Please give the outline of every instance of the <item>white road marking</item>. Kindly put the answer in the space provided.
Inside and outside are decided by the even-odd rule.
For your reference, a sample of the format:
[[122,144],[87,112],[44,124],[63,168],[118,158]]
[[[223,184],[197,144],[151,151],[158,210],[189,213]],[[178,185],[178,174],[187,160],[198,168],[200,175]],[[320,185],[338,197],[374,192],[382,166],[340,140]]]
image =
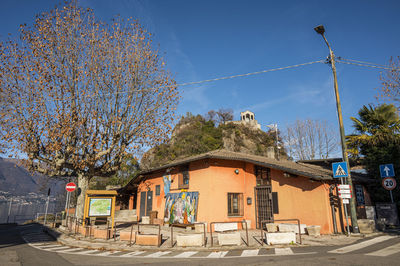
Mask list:
[[337,253],[342,254],[357,250],[367,247],[371,245],[385,241],[389,239],[397,237],[398,236],[380,236],[366,241],[351,245],[347,246],[337,249],[330,251],[327,252],[332,253]]
[[171,251],[161,251],[157,252],[150,254],[144,257],[149,257],[154,258],[159,257],[165,255],[169,253],[171,253]]
[[49,251],[53,251],[65,249],[69,249],[69,247],[67,246],[63,246],[61,247],[55,247],[47,249],[45,249],[43,250]]
[[275,255],[290,255],[294,254],[292,250],[290,249],[292,248],[275,248]]
[[132,257],[145,253],[145,251],[134,251],[136,252],[132,252],[119,256],[122,257]]
[[229,252],[227,251],[220,251],[218,252],[213,252],[208,255],[207,258],[222,258]]
[[199,252],[196,251],[187,251],[189,252],[184,252],[179,254],[173,257],[176,258],[187,258],[192,256],[197,253]]
[[241,255],[241,257],[257,256],[259,252],[259,249],[255,249],[257,250],[244,250]]
[[68,253],[72,252],[72,254],[74,250],[75,251],[83,250],[83,248],[73,248],[71,249],[63,251],[65,250],[61,251],[58,252],[62,253]]
[[386,248],[369,253],[365,254],[367,255],[372,256],[382,256],[380,257],[388,256],[393,254],[398,253],[400,252],[400,243],[393,245]]
[[112,254],[112,252],[110,251],[107,251],[100,253],[94,255],[99,256],[107,256]]
[[82,251],[74,253],[75,254],[81,254],[79,255],[84,254],[89,254],[94,253],[100,251],[98,250],[85,250],[83,251]]
[[55,247],[62,247],[62,245],[57,244],[55,245],[50,245],[40,246],[37,248],[41,249],[45,249]]

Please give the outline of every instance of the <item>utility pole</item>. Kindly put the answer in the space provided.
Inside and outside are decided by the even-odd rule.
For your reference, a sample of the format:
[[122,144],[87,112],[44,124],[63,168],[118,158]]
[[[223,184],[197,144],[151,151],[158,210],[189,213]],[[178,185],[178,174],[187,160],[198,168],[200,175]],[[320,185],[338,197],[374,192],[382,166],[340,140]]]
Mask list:
[[275,143],[276,141],[276,152],[277,160],[281,159],[280,158],[280,148],[278,142],[278,125],[276,124],[270,124],[272,125],[267,125],[268,128],[273,129],[275,130],[275,134],[276,138]]
[[353,233],[359,233],[356,211],[355,202],[355,195],[353,187],[352,178],[351,179],[349,160],[348,162],[347,146],[345,141],[345,137],[340,99],[339,95],[337,77],[335,63],[335,57],[333,52],[324,34],[326,32],[322,24],[314,28],[315,31],[322,36],[329,49],[330,55],[330,63],[331,63],[334,80],[334,87],[336,99],[336,104],[339,123],[341,141],[342,151],[342,155],[343,159],[346,163],[348,168],[348,173],[347,182],[352,192],[352,196],[350,200],[350,209]]

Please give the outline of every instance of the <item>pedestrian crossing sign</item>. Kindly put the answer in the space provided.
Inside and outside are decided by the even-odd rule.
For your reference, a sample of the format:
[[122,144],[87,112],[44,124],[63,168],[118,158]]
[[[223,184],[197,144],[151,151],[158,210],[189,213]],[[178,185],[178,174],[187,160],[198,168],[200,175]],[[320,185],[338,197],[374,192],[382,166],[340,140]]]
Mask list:
[[337,162],[339,163],[334,163],[332,164],[333,176],[335,178],[348,177],[348,173],[347,164],[346,162]]

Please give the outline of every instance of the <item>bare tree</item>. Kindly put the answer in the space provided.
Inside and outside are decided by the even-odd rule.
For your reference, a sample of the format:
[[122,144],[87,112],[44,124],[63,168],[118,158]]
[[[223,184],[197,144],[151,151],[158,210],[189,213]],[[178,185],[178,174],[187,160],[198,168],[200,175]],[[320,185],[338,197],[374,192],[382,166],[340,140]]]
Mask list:
[[82,192],[78,199],[78,215],[83,216],[84,196],[90,179],[94,177],[110,177],[119,170],[124,157],[128,153],[134,153],[144,146],[151,146],[161,142],[168,135],[178,100],[176,84],[167,71],[158,51],[152,48],[150,35],[135,21],[116,18],[109,24],[97,21],[92,10],[77,7],[74,2],[66,3],[65,6],[37,16],[33,27],[21,26],[20,40],[14,41],[10,40],[0,45],[0,138],[7,146],[7,153],[25,154],[29,161],[30,169],[53,177],[76,177]]
[[218,117],[218,122],[223,124],[224,123],[228,121],[232,121],[233,119],[233,110],[231,109],[219,109],[216,113]]
[[216,122],[216,117],[217,113],[213,110],[209,110],[211,111],[208,111],[206,115],[204,117],[206,121],[211,121]]
[[389,62],[390,70],[386,70],[386,72],[382,73],[380,77],[382,87],[379,90],[378,98],[386,98],[392,101],[398,102],[397,103],[398,107],[399,106],[400,98],[400,56],[396,57],[398,58],[391,58]]
[[332,128],[328,125],[326,121],[312,120],[309,119],[305,120],[298,120],[293,124],[286,127],[285,144],[289,156],[296,159],[301,160],[320,159],[327,158],[338,148],[338,140]]

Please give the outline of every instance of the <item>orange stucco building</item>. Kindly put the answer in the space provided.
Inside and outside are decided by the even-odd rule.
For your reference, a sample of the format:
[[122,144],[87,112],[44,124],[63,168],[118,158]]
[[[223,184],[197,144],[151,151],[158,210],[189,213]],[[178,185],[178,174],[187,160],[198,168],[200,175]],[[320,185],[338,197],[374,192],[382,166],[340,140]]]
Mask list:
[[[142,172],[141,176],[134,181],[137,186],[136,210],[140,217],[148,215],[150,211],[158,211],[158,217],[166,223],[223,222],[247,220],[252,229],[259,228],[261,220],[294,219],[300,219],[301,224],[321,226],[321,233],[325,234],[334,232],[332,208],[329,198],[329,193],[336,192],[329,187],[337,181],[332,178],[331,171],[318,166],[239,153],[222,150],[217,150],[176,161],[164,166]],[[334,207],[339,232],[343,230],[343,212],[340,206]]]

